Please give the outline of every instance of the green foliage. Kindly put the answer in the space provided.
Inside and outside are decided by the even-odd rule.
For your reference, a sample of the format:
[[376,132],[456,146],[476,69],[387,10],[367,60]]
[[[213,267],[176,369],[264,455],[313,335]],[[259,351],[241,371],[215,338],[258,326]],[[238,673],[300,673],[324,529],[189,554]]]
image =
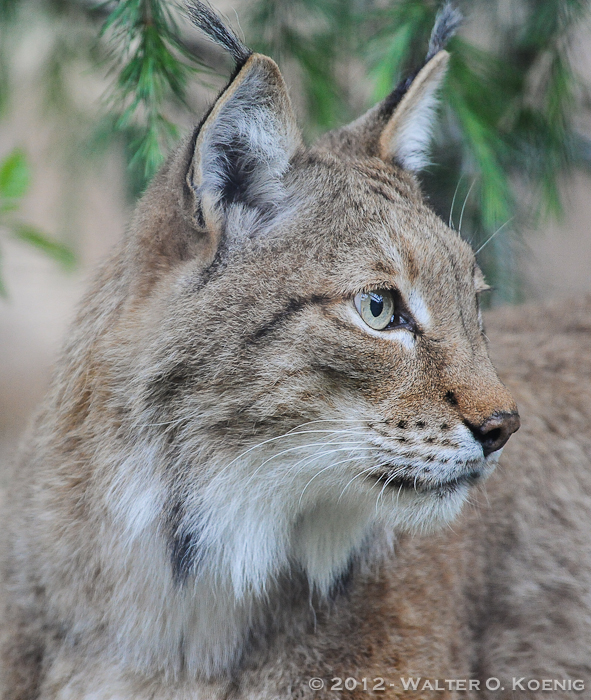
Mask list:
[[[423,185],[435,210],[472,242],[489,281],[495,286],[494,301],[517,300],[521,293],[513,252],[521,229],[562,213],[561,180],[578,168],[589,168],[591,149],[587,138],[577,131],[575,120],[588,99],[572,61],[571,40],[589,13],[590,0],[456,0],[466,15],[466,29],[449,44],[452,58],[444,90],[442,111],[433,151],[433,165],[422,174]],[[238,6],[249,45],[274,57],[299,93],[295,100],[303,107],[306,135],[310,138],[355,118],[422,64],[434,19],[441,3],[435,0],[250,0],[248,7]],[[94,136],[85,140],[96,151],[114,143],[123,148],[138,190],[153,173],[176,138],[179,115],[187,111],[187,89],[192,82],[203,83],[204,69],[184,31],[172,0],[116,0],[102,5],[82,4],[74,0],[43,0],[42,4],[59,22],[68,17],[68,37],[74,24],[86,23],[95,39],[84,60],[96,63],[103,50],[99,69],[110,74],[111,88],[104,108],[93,123]],[[55,103],[67,104],[66,65],[82,59],[83,35],[73,45],[57,41],[48,84]],[[0,35],[15,17],[25,0],[0,0]],[[0,38],[0,109],[3,101],[2,86],[10,84]],[[479,35],[478,43],[466,37]]]
[[52,258],[57,262],[67,269],[73,268],[76,262],[75,255],[69,247],[47,236],[36,228],[29,225],[17,222],[13,225],[12,232],[16,238],[31,245]]
[[[36,228],[20,220],[18,214],[23,199],[29,191],[31,180],[31,169],[23,150],[16,148],[0,162],[0,231],[29,244],[53,258],[65,268],[71,268],[75,263],[75,258],[71,250],[61,243],[52,239]],[[0,274],[0,295],[6,296],[6,289]]]
[[173,101],[185,106],[187,81],[198,71],[204,72],[204,66],[188,51],[180,40],[172,5],[164,0],[118,0],[102,26],[101,35],[108,40],[115,78],[109,101],[115,129],[133,134],[131,166],[142,163],[146,178],[151,177],[178,136],[177,127],[166,113]]
[[23,150],[16,148],[0,163],[0,199],[2,202],[2,211],[6,211],[10,210],[17,205],[18,200],[22,198],[28,190],[30,185],[30,170]]

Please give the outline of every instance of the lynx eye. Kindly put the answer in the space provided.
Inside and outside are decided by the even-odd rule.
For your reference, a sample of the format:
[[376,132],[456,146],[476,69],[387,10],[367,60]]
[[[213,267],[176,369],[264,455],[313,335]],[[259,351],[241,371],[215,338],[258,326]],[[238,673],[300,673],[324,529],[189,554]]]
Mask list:
[[360,293],[355,298],[355,305],[361,317],[368,326],[375,330],[383,330],[387,328],[393,319],[395,309],[395,305],[392,290],[380,289],[378,290],[373,290],[367,293]]
[[357,294],[354,299],[355,306],[362,319],[371,329],[380,331],[398,328],[404,328],[416,334],[419,330],[411,314],[408,310],[399,292],[391,289],[378,288],[367,292]]

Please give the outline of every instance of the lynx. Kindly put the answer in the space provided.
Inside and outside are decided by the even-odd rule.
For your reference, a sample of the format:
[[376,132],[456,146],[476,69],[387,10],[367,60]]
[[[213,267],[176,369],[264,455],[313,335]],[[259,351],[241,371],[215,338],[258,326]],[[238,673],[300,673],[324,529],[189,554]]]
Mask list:
[[[459,21],[449,6],[437,18],[424,67],[365,115],[306,148],[300,136],[282,76],[272,59],[248,50],[208,7],[196,2],[190,11],[197,26],[233,54],[237,73],[201,123],[169,159],[138,205],[128,235],[101,270],[80,308],[46,400],[23,446],[12,489],[5,571],[7,608],[2,658],[5,700],[194,700],[365,697],[413,698],[506,697],[537,680],[553,682],[553,698],[570,696],[589,675],[589,555],[572,554],[568,532],[585,548],[590,475],[553,467],[554,454],[527,435],[517,459],[493,475],[501,449],[520,424],[515,402],[490,363],[478,299],[486,286],[471,248],[424,204],[415,173],[425,164],[437,95],[449,57],[443,47]],[[532,475],[531,465],[541,451],[551,466]],[[559,444],[562,435],[550,420],[540,428]],[[526,406],[535,405],[525,385],[515,382]],[[547,311],[557,335],[565,320]],[[564,460],[583,460],[574,442]]]

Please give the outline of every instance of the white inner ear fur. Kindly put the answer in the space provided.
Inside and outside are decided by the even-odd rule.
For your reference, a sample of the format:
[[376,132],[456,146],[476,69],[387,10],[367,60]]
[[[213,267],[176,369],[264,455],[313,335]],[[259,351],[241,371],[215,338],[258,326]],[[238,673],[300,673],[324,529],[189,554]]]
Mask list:
[[379,145],[380,157],[385,160],[396,160],[403,168],[416,172],[428,164],[428,154],[438,101],[437,93],[445,74],[450,55],[445,51],[439,51],[423,68],[416,77],[380,136]]
[[243,191],[241,203],[250,202],[261,207],[271,206],[277,207],[285,197],[282,179],[289,166],[290,160],[301,141],[285,85],[276,64],[264,55],[252,54],[234,81],[220,98],[203,126],[197,139],[193,178],[193,185],[201,199],[206,224],[219,225],[224,210],[222,196],[231,174],[238,173],[243,179],[239,184]]

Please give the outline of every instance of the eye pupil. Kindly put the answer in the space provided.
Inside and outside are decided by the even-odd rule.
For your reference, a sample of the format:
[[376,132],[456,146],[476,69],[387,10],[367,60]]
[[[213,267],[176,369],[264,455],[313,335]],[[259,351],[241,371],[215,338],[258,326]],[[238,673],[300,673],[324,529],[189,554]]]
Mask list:
[[371,295],[370,310],[373,316],[377,318],[382,314],[384,306],[383,298],[377,295]]
[[358,311],[365,323],[375,330],[384,330],[389,324],[392,317],[395,312],[395,304],[392,290],[382,289],[377,289],[369,292],[359,294],[356,298],[355,303]]

